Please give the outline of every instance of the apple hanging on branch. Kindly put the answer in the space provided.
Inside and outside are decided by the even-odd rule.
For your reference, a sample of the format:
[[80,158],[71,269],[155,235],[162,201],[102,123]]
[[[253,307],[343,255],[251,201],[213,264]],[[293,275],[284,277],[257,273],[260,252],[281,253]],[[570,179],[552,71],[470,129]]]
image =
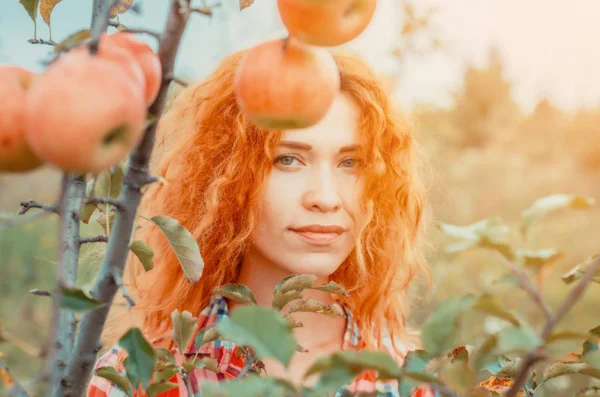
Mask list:
[[0,66],[0,100],[2,104],[0,111],[0,171],[15,172],[23,172],[35,169],[42,165],[43,161],[32,152],[25,138],[26,110],[27,97],[29,89],[37,77],[35,73],[18,66],[10,65]]
[[308,46],[292,37],[260,43],[249,50],[242,60],[235,75],[234,86],[237,101],[246,118],[250,121],[265,128],[280,129],[305,128],[319,121],[327,112],[340,88],[339,70],[332,55],[325,50]]
[[323,0],[319,1],[309,0],[277,0],[279,14],[289,34],[311,45],[328,47],[341,45],[355,38],[364,31],[371,21],[375,12],[377,0]]

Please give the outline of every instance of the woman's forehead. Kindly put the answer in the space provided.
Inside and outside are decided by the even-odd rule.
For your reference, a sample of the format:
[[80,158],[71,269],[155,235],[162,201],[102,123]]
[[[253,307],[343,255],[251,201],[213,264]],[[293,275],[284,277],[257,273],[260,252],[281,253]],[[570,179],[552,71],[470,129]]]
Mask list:
[[308,151],[320,149],[334,149],[337,151],[341,150],[345,152],[354,150],[359,143],[358,128],[359,110],[352,100],[340,93],[336,98],[327,113],[319,122],[312,126],[304,129],[293,129],[283,131],[279,146],[299,150],[303,150]]

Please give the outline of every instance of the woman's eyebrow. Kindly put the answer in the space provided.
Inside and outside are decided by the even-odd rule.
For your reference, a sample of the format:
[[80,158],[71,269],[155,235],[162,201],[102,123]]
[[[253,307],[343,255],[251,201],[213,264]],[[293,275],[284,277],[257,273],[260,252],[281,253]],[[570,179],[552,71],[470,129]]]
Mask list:
[[[293,149],[309,151],[313,148],[310,144],[294,141],[281,141],[279,145],[285,147]],[[353,144],[351,145],[344,146],[340,149],[339,153],[351,152],[359,149],[359,145]]]

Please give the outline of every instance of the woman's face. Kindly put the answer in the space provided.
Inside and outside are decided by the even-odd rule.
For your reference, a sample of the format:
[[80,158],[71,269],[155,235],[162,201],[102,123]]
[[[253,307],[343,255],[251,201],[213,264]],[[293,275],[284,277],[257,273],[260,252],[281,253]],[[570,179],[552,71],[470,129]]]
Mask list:
[[[357,215],[360,183],[358,172],[360,163],[355,147],[358,143],[358,124],[359,109],[351,99],[339,93],[326,116],[317,124],[306,129],[284,131],[280,145],[274,150],[274,164],[266,182],[259,221],[256,228],[250,258],[254,262],[259,261],[288,273],[313,274],[319,277],[329,276],[342,264],[355,246],[353,230],[354,219]],[[318,230],[323,226],[334,229]]]

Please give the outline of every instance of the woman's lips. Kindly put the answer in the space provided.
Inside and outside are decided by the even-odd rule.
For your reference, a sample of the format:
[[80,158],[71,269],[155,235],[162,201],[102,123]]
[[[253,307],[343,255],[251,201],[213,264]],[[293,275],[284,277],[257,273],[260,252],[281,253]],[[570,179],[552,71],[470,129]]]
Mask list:
[[327,245],[332,243],[341,236],[337,233],[308,232],[306,231],[294,231],[296,234],[306,241],[312,244],[319,245]]

